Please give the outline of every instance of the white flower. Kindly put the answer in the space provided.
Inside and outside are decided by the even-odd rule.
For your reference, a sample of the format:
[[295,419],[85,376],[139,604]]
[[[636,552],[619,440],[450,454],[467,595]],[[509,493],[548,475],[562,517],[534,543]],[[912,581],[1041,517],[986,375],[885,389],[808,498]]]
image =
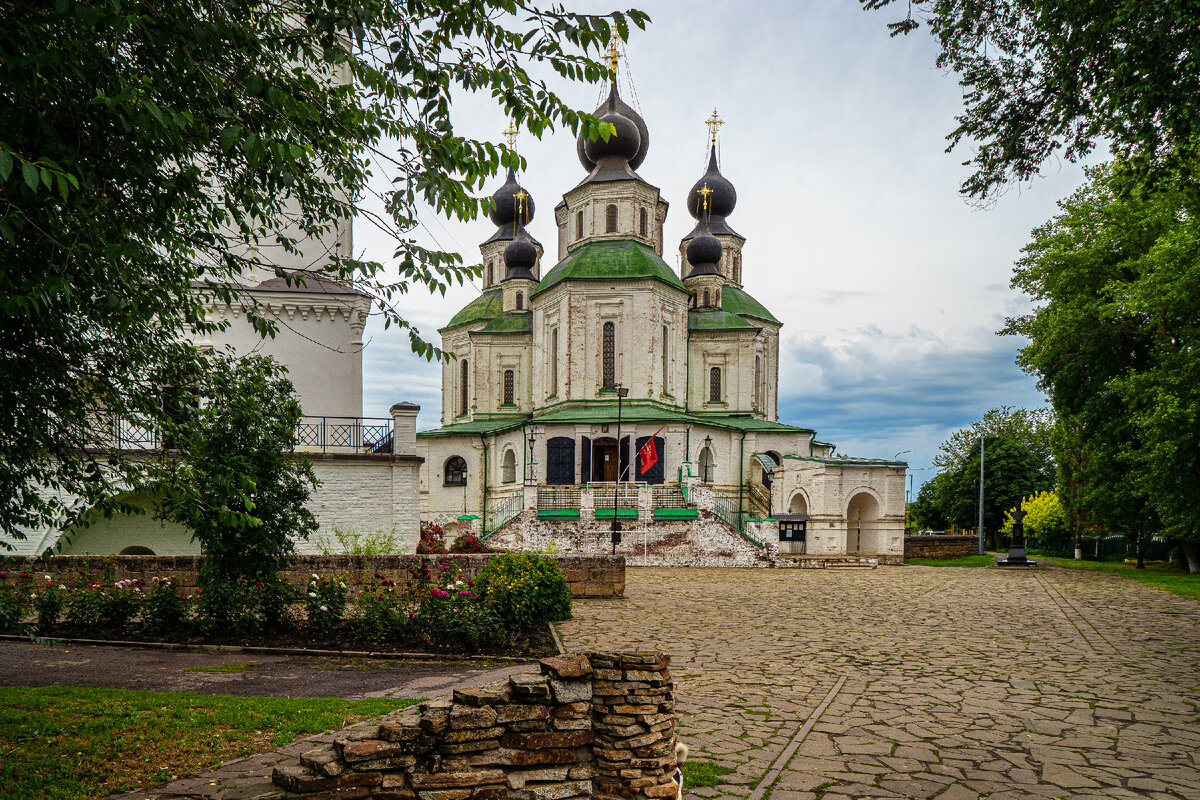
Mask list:
[[319,575],[315,573],[311,575],[311,579],[314,581],[319,581]]
[[314,600],[317,596],[317,592],[309,592],[308,595],[310,598],[314,598]]
[[344,589],[348,588],[347,587],[345,582],[340,582],[340,588]]
[[326,605],[321,605],[320,608],[321,611],[324,612],[328,611],[328,609]]

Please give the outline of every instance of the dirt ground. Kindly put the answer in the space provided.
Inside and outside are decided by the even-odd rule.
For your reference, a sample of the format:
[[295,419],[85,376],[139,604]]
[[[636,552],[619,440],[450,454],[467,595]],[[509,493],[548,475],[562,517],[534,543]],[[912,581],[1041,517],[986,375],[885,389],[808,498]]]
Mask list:
[[292,656],[237,653],[178,652],[89,645],[45,645],[10,641],[0,643],[0,685],[40,686],[71,685],[256,696],[365,698],[370,697],[431,697],[460,687],[477,686],[514,673],[537,670],[536,661],[518,665],[492,661],[431,661]]

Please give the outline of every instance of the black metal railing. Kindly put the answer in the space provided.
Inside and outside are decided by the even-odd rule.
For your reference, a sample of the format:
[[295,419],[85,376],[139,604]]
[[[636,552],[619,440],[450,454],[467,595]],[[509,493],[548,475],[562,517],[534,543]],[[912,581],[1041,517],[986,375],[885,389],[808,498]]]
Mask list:
[[325,452],[370,453],[391,453],[393,419],[389,418],[374,418],[307,416],[297,426],[297,450],[318,450]]
[[652,497],[653,507],[658,508],[682,508],[689,507],[682,487],[677,485],[669,486],[654,486],[652,489]]
[[580,503],[581,489],[577,486],[540,486],[537,490],[537,505],[538,509],[555,510],[566,510],[579,509]]
[[593,507],[598,508],[612,508],[614,504],[614,489],[616,493],[616,506],[623,509],[638,508],[639,504],[639,484],[621,484],[615,487],[612,483],[591,483],[590,487],[593,495]]

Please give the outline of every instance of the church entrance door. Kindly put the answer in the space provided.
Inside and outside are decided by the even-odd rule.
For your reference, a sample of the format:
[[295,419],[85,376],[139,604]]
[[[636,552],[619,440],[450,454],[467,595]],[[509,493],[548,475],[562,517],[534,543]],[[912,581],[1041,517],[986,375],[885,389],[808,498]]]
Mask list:
[[618,467],[618,450],[616,440],[611,438],[596,439],[592,445],[593,461],[592,477],[594,481],[613,482],[617,481]]

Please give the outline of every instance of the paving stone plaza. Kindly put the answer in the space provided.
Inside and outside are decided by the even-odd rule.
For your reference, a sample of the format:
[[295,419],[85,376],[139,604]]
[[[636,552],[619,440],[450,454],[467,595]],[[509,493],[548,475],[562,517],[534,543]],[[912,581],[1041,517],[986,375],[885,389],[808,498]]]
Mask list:
[[807,570],[629,569],[625,600],[576,602],[575,618],[558,626],[567,650],[657,648],[671,654],[682,738],[694,758],[732,767],[723,786],[687,788],[687,797],[787,800],[852,797],[968,799],[973,798],[1200,798],[1200,603],[1114,576],[1049,568],[1017,571],[909,566],[857,571]]

